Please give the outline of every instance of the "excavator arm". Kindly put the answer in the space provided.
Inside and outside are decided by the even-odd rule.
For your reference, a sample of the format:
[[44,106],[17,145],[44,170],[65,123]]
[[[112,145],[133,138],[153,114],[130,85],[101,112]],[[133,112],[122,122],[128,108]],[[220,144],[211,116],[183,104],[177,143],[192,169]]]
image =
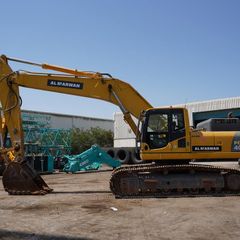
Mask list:
[[[133,120],[132,116],[138,118],[142,111],[152,107],[132,86],[125,82],[117,79],[108,74],[80,71],[47,64],[39,64],[11,58],[2,55],[0,58],[0,101],[2,106],[2,110],[5,121],[6,127],[9,133],[15,157],[8,166],[3,176],[3,183],[6,191],[13,194],[43,194],[51,191],[42,178],[31,169],[24,160],[24,142],[21,118],[21,98],[19,94],[19,87],[23,87],[42,90],[91,98],[103,100],[119,106],[124,115],[124,118],[136,135],[138,134],[138,128]],[[61,72],[63,74],[53,73],[39,73],[24,71],[13,71],[8,63],[9,60],[21,62],[27,64],[35,65],[45,69]],[[0,152],[5,153],[7,150],[2,148]]]

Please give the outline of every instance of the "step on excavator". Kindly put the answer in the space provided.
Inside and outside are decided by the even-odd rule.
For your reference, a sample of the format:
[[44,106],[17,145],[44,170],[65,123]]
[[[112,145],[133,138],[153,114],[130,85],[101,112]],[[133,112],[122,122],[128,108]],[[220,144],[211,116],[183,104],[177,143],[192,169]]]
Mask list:
[[[0,60],[0,101],[2,106],[1,119],[6,119],[0,130],[2,145],[0,149],[0,153],[7,165],[2,178],[4,189],[10,194],[46,194],[52,191],[39,174],[34,171],[27,163],[24,156],[23,134],[20,108],[22,102],[19,92],[19,87],[23,87],[91,98],[107,101],[120,107],[126,121],[136,135],[136,148],[139,152],[140,156],[146,163],[137,165],[119,167],[114,170],[110,179],[110,189],[115,196],[120,198],[186,196],[238,195],[240,191],[240,170],[223,167],[189,163],[193,161],[209,161],[236,160],[240,158],[240,130],[233,128],[239,125],[239,119],[220,119],[213,124],[218,126],[216,131],[202,128],[194,129],[189,125],[188,109],[179,107],[155,108],[146,100],[129,84],[113,77],[107,73],[82,71],[46,64],[40,64],[1,55]],[[40,68],[54,71],[53,73],[33,72],[23,70],[13,71],[9,65],[9,61],[16,61],[25,64],[30,64]],[[7,133],[11,140],[11,149],[5,146]],[[138,118],[138,125],[134,122],[133,117]]]

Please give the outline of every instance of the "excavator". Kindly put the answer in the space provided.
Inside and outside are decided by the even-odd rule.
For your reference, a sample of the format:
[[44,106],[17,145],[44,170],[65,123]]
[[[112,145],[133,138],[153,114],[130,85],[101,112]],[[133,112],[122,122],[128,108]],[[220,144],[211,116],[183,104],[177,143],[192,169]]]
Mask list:
[[[175,107],[155,108],[129,84],[113,77],[107,73],[80,71],[53,65],[36,63],[0,55],[0,100],[2,108],[1,118],[5,121],[1,126],[2,145],[0,149],[0,154],[6,163],[6,168],[3,174],[2,180],[4,188],[9,194],[46,194],[53,191],[36,171],[30,167],[25,159],[21,115],[21,106],[22,100],[19,94],[19,88],[22,87],[92,98],[106,101],[119,106],[124,115],[124,119],[129,125],[136,136],[136,147],[144,164],[122,166],[113,170],[110,180],[110,188],[115,197],[121,198],[142,197],[194,196],[225,195],[238,195],[240,191],[240,169],[200,164],[191,161],[206,160],[236,160],[240,158],[240,132],[231,127],[238,119],[228,120],[226,129],[226,122],[215,122],[219,128],[215,131],[203,129],[193,129],[189,123],[188,112],[186,108]],[[9,64],[10,61],[16,61],[25,64],[29,64],[54,72],[49,73],[41,72],[32,72],[24,70],[13,71]],[[5,139],[8,133],[12,142],[10,148],[4,145]],[[139,119],[137,125],[132,117]]]

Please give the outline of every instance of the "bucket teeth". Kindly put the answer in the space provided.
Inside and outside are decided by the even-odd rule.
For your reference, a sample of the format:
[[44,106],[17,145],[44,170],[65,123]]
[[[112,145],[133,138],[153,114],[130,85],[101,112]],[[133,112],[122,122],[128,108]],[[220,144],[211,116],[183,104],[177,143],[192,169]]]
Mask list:
[[26,161],[22,161],[24,162],[13,162],[9,163],[4,172],[2,180],[5,191],[12,195],[43,195],[49,193],[53,191],[53,189],[49,188],[49,187],[38,173],[30,167]]

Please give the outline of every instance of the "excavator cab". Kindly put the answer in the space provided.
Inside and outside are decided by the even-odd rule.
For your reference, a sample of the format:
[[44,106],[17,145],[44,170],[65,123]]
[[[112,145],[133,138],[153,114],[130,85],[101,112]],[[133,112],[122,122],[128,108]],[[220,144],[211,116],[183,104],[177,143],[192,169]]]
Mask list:
[[178,152],[190,152],[189,143],[189,138],[187,129],[189,125],[188,121],[188,116],[185,112],[185,108],[158,108],[146,111],[144,116],[143,121],[141,133],[141,149],[144,155],[151,152],[167,153]]

